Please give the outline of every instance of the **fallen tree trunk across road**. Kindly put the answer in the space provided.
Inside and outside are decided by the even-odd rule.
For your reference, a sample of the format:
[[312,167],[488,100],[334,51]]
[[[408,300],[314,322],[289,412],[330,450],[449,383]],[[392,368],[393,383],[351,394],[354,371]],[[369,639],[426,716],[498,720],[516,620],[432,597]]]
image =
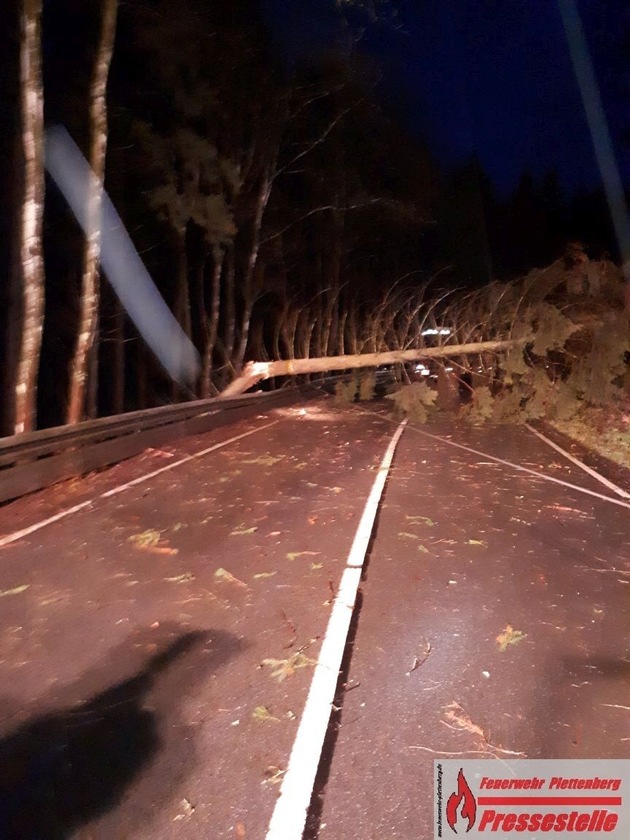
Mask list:
[[430,358],[438,358],[504,350],[527,343],[528,339],[509,339],[408,350],[402,350],[374,353],[264,362],[249,362],[245,367],[242,374],[220,393],[220,398],[232,397],[243,393],[262,380],[277,376],[285,376],[381,366]]

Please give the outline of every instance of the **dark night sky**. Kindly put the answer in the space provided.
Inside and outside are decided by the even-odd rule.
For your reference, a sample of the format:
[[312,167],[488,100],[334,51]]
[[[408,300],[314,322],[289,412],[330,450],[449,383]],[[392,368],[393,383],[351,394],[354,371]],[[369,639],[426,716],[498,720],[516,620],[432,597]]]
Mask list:
[[[355,21],[367,24],[359,47],[364,54],[375,56],[382,67],[381,93],[413,132],[427,141],[440,162],[448,166],[459,164],[475,151],[501,194],[511,191],[525,169],[538,177],[555,168],[566,191],[599,186],[600,180],[556,0],[391,0],[399,11],[397,27],[391,16],[374,25],[365,16],[355,15]],[[630,138],[622,135],[630,133],[630,3],[614,0],[579,0],[578,7],[585,27],[619,163],[626,184],[630,185]],[[329,0],[260,0],[279,48],[290,61],[331,46],[339,32],[339,18]]]

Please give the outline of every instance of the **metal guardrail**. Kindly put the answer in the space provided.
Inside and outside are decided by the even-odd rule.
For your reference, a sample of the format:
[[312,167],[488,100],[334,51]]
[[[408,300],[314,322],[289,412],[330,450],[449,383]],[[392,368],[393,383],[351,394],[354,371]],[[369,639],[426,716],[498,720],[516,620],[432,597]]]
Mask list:
[[124,460],[145,450],[185,436],[197,434],[249,417],[257,410],[262,410],[295,401],[299,394],[296,388],[284,388],[273,391],[242,396],[230,399],[208,399],[170,406],[166,406],[88,421],[72,426],[63,426],[0,439],[0,504],[59,482]]
[[[284,387],[273,391],[248,394],[230,398],[214,398],[171,405],[86,421],[76,425],[46,429],[0,439],[0,504],[94,470],[101,469],[134,456],[145,450],[186,436],[198,434],[250,417],[256,411],[292,403],[302,397],[315,396],[334,391],[336,383],[347,378],[344,373],[324,377],[301,387]],[[387,378],[387,372],[378,372],[375,379],[380,382]]]

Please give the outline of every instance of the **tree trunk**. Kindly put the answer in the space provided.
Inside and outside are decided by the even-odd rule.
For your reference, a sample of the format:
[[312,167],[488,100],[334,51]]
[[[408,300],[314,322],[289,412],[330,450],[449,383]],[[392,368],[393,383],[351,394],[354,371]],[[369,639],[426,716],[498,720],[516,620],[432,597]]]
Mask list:
[[88,361],[88,382],[86,402],[86,414],[88,419],[95,419],[98,415],[99,401],[98,396],[99,356],[99,343],[100,339],[99,314],[97,309],[96,323],[94,328],[95,334],[95,339],[90,350]]
[[89,107],[90,134],[88,162],[96,178],[89,180],[87,203],[87,228],[84,249],[78,332],[70,368],[70,389],[66,422],[73,425],[83,419],[84,415],[90,356],[96,337],[100,294],[99,281],[100,235],[102,204],[102,185],[104,180],[107,138],[107,116],[106,89],[114,43],[118,0],[103,0],[100,34],[91,83]]
[[225,267],[225,328],[223,341],[224,353],[224,363],[226,367],[229,367],[233,361],[235,334],[236,307],[235,304],[235,263],[234,244],[230,243],[226,254]]
[[24,190],[20,236],[21,267],[22,329],[16,375],[14,429],[16,434],[33,430],[36,425],[37,401],[37,383],[44,317],[44,271],[42,241],[44,193],[43,132],[43,96],[41,66],[41,0],[23,0],[21,11],[20,67],[22,138],[24,161]]
[[113,360],[112,383],[112,410],[113,414],[119,414],[124,412],[125,408],[125,319],[123,307],[116,297],[114,301],[113,332]]
[[146,352],[143,340],[140,338],[136,338],[136,360],[135,364],[136,372],[136,406],[138,410],[146,409],[148,405],[148,385],[147,362]]
[[271,377],[325,372],[335,370],[357,369],[367,367],[375,367],[428,358],[439,358],[491,351],[503,350],[525,344],[531,339],[517,339],[513,340],[501,340],[409,350],[401,350],[367,354],[267,362],[249,362],[242,375],[221,392],[220,397],[228,397],[242,393],[260,381]]
[[460,406],[461,402],[459,395],[459,377],[452,371],[447,370],[442,364],[438,369],[437,390],[437,405],[440,409],[448,411],[456,410]]
[[209,315],[206,314],[206,331],[205,344],[201,368],[200,392],[199,397],[203,399],[208,397],[211,392],[211,384],[212,362],[218,334],[221,297],[221,279],[224,257],[224,251],[217,247],[213,254],[214,261],[212,275],[210,294],[211,298]]
[[337,354],[344,355],[346,352],[346,341],[345,337],[346,323],[348,316],[348,309],[340,303],[342,310],[339,317],[338,332]]
[[261,184],[257,199],[255,216],[253,222],[252,238],[243,285],[243,292],[244,304],[238,345],[234,359],[234,367],[238,373],[242,369],[248,341],[252,313],[258,289],[255,281],[257,271],[263,216],[270,197],[273,181],[268,172],[266,172]]
[[[186,334],[190,339],[191,331],[191,319],[190,296],[188,269],[187,237],[185,228],[177,231],[175,237],[175,250],[177,258],[177,284],[175,294],[174,316]],[[171,386],[171,399],[173,403],[186,399],[186,393],[182,387],[177,381],[173,380]]]

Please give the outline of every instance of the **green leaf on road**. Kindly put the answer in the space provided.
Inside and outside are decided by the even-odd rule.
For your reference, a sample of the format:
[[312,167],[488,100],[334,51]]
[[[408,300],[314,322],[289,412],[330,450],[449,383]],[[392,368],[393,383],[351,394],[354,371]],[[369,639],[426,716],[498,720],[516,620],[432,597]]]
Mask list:
[[161,532],[149,528],[148,530],[129,537],[129,541],[133,542],[137,547],[142,548],[157,546],[161,539]]
[[173,555],[178,553],[178,548],[172,548],[168,545],[168,541],[162,539],[161,532],[153,529],[149,529],[145,531],[129,537],[129,541],[133,543],[136,549],[147,551],[153,553],[160,554]]
[[527,634],[522,633],[520,630],[515,630],[511,625],[507,625],[505,629],[496,638],[497,643],[498,641],[500,651],[504,652],[508,646],[517,644],[527,637]]
[[260,705],[255,708],[252,715],[255,720],[260,722],[264,722],[275,721],[280,722],[279,718],[272,716],[267,707],[263,705]]

